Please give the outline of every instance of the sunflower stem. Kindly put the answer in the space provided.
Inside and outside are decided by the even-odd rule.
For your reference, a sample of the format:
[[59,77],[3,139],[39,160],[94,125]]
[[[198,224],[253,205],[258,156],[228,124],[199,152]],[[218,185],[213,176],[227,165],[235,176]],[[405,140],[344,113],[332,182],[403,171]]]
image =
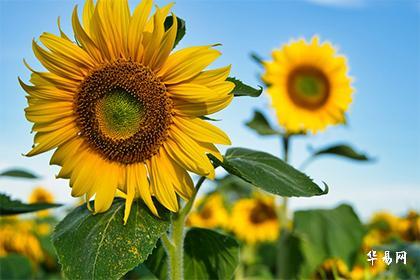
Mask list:
[[[281,233],[280,237],[277,242],[276,270],[276,274],[277,278],[285,278],[282,274],[282,266],[284,263],[282,259],[282,248],[281,248],[283,237],[288,231],[288,198],[283,196],[281,205],[279,208],[278,214],[279,222]],[[283,159],[287,164],[289,160],[290,138],[291,136],[286,134],[281,137],[283,152]]]
[[195,187],[195,190],[191,198],[182,209],[178,213],[173,215],[171,223],[170,236],[166,235],[162,236],[162,242],[166,250],[169,260],[168,264],[169,268],[169,280],[180,280],[184,279],[183,271],[184,265],[183,263],[184,259],[184,248],[185,226],[185,222],[188,215],[191,210],[198,192],[201,186],[205,180],[205,177],[201,176]]

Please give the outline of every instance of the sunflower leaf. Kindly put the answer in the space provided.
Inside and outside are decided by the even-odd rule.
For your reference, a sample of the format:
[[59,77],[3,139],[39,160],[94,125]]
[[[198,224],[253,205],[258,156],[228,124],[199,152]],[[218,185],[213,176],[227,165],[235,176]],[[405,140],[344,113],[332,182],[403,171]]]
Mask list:
[[374,160],[365,154],[360,152],[355,151],[350,145],[344,144],[337,144],[331,146],[314,151],[312,157],[316,157],[322,155],[334,155],[343,157],[354,160],[361,161],[369,161]]
[[[185,35],[186,31],[186,26],[185,21],[178,17],[176,17],[177,19],[177,32],[173,48],[175,48]],[[167,16],[164,23],[165,32],[166,31],[172,26],[173,22],[173,17],[171,16]]]
[[233,77],[229,77],[228,76],[227,81],[233,82],[235,85],[235,87],[232,92],[236,97],[246,96],[255,97],[259,97],[263,91],[263,89],[261,86],[257,86],[260,87],[257,89],[245,84],[241,81]]
[[300,246],[303,258],[300,264],[300,278],[306,279],[327,259],[335,258],[343,260],[348,267],[352,267],[362,244],[363,237],[365,233],[365,228],[350,205],[343,204],[333,209],[320,209],[300,211],[295,212],[293,223],[294,226],[293,233],[300,237]]
[[[200,228],[191,228],[186,234],[184,244],[184,273],[188,279],[232,279],[234,273],[239,262],[239,244],[235,239],[212,230]],[[158,245],[145,263],[149,270],[160,279],[167,279],[167,268],[166,264],[167,256],[163,247]]]
[[27,257],[17,254],[13,253],[5,256],[0,257],[0,279],[32,279],[34,275],[33,274],[31,262]]
[[279,135],[282,133],[281,132],[272,128],[267,119],[261,111],[255,110],[254,115],[252,119],[246,123],[246,127],[247,126],[257,132],[258,134],[263,135]]
[[15,178],[32,179],[37,179],[40,177],[33,173],[23,169],[10,169],[0,173],[0,177],[11,177]]
[[12,215],[33,212],[61,206],[61,204],[41,203],[26,204],[18,200],[12,200],[8,195],[0,193],[0,216],[7,215]]
[[325,190],[323,190],[316,184],[308,176],[289,165],[280,159],[270,154],[264,152],[252,150],[244,148],[229,148],[225,155],[222,163],[217,158],[210,154],[208,155],[215,165],[220,165],[230,174],[235,175],[249,183],[266,191],[274,194],[287,197],[299,196],[308,197],[318,195],[323,195],[328,193],[328,187],[324,182]]
[[165,233],[169,226],[168,212],[162,210],[160,214],[161,219],[154,216],[141,201],[134,202],[126,226],[123,222],[125,201],[117,198],[107,212],[94,215],[83,205],[73,210],[56,226],[52,239],[65,276],[72,279],[119,279],[136,266],[146,260],[148,256],[152,251],[161,235]]
[[261,66],[263,66],[264,60],[263,62],[263,58],[260,55],[255,52],[252,52],[250,55],[251,59],[255,62]]

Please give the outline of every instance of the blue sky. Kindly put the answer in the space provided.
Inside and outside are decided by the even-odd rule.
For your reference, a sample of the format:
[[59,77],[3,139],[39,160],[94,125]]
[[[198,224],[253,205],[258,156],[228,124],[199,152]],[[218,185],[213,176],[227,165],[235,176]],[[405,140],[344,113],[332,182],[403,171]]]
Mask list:
[[[297,166],[308,156],[307,146],[320,147],[339,142],[351,143],[360,150],[365,151],[377,159],[375,163],[358,163],[327,157],[315,161],[305,170],[318,181],[324,180],[330,185],[331,193],[323,197],[292,200],[291,205],[294,209],[310,207],[329,207],[343,201],[352,203],[361,215],[366,218],[373,210],[388,209],[395,213],[402,213],[410,207],[416,207],[420,199],[420,26],[420,5],[418,1],[309,0],[304,1],[207,1],[180,0],[175,3],[174,12],[187,21],[187,34],[179,47],[202,44],[222,43],[220,50],[224,53],[215,66],[232,64],[232,74],[251,84],[258,84],[257,76],[261,69],[248,57],[253,50],[268,59],[272,49],[281,46],[292,38],[309,37],[317,33],[322,39],[330,40],[348,57],[356,91],[349,115],[349,125],[345,127],[336,127],[305,140],[299,139],[293,142],[292,163]],[[16,166],[24,166],[44,176],[42,180],[34,182],[0,179],[0,190],[25,199],[33,186],[41,184],[53,191],[59,201],[68,202],[70,192],[66,181],[53,179],[59,169],[48,165],[50,154],[27,158],[20,155],[30,149],[33,135],[29,135],[31,125],[25,120],[23,110],[26,105],[23,91],[17,83],[18,75],[27,81],[29,75],[22,62],[23,57],[33,66],[39,66],[31,50],[31,40],[45,31],[57,33],[56,20],[60,15],[63,28],[67,33],[71,33],[70,17],[74,4],[82,6],[84,1],[10,1],[0,0],[0,59],[1,66],[0,133],[0,169]],[[261,138],[242,124],[251,117],[254,107],[263,110],[274,120],[267,97],[255,98],[237,98],[228,109],[214,116],[224,120],[217,124],[230,134],[234,146],[241,146],[259,149],[278,155],[280,151],[279,140],[274,137]],[[132,8],[138,1],[131,1]],[[167,3],[159,0],[160,5]]]

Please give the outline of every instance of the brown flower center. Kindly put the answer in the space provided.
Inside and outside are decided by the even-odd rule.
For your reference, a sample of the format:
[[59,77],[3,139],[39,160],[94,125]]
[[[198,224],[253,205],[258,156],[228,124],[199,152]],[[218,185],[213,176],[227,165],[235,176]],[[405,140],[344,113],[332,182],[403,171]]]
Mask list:
[[265,222],[269,220],[276,220],[277,216],[274,208],[270,205],[269,205],[262,201],[258,201],[256,205],[252,208],[250,215],[250,219],[251,223],[256,224],[260,224]]
[[156,154],[168,135],[168,129],[172,121],[172,101],[167,95],[165,86],[154,74],[149,68],[136,62],[120,60],[103,66],[90,73],[81,84],[75,99],[74,109],[77,116],[77,122],[80,128],[80,135],[86,139],[90,146],[102,156],[108,160],[128,164],[139,162],[143,162]]
[[315,110],[323,106],[327,102],[330,95],[330,83],[327,76],[325,75],[323,71],[313,66],[299,66],[290,73],[287,79],[287,89],[290,99],[298,106],[310,110]]

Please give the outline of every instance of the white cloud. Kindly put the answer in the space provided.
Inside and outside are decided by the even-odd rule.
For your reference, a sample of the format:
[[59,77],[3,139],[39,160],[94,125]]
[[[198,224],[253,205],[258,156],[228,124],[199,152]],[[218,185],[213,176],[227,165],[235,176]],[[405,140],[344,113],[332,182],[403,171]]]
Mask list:
[[324,6],[341,7],[346,8],[350,8],[361,7],[365,5],[366,4],[366,0],[305,0],[308,2],[319,5]]

